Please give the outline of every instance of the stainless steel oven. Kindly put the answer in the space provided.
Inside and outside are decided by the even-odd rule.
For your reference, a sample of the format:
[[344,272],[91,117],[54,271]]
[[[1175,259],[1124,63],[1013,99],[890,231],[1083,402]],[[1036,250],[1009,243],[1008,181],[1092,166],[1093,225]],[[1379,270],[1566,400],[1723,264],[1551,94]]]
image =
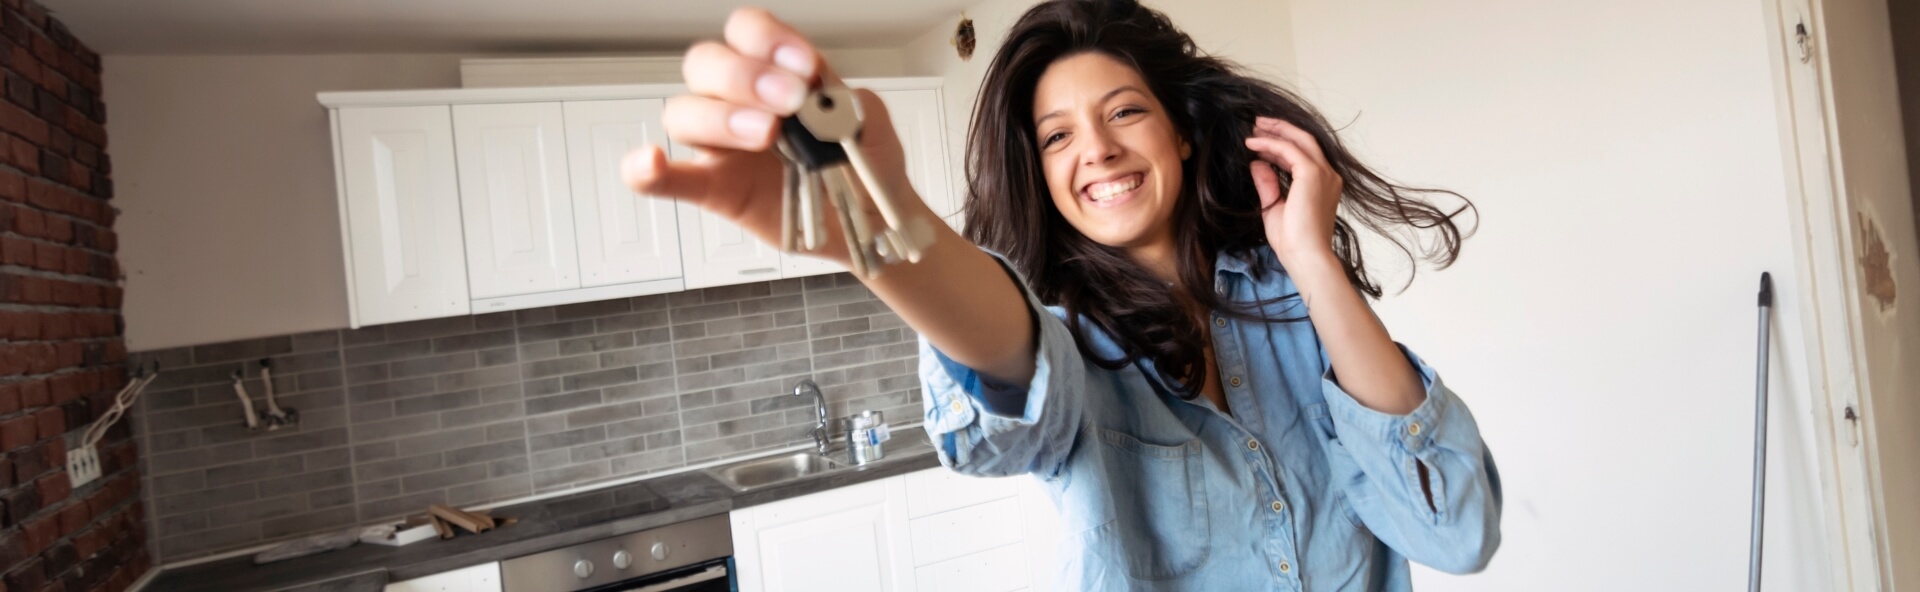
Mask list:
[[727,516],[723,514],[507,560],[501,564],[504,592],[725,592],[733,589],[731,536]]

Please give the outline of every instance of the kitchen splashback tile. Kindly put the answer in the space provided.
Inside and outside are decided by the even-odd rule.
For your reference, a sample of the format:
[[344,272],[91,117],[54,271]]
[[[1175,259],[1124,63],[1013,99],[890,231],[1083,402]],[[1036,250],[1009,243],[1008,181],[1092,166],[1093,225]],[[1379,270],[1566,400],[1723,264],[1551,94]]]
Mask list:
[[[896,423],[918,418],[917,336],[857,281],[841,274],[483,315],[273,337],[134,354],[135,361],[159,360],[166,370],[140,401],[132,422],[140,439],[150,527],[162,561],[178,561],[253,545],[423,512],[428,503],[479,504],[576,487],[807,442],[815,419],[809,401],[789,394],[794,383],[809,376],[821,385],[832,415],[878,408]],[[256,408],[265,407],[257,359],[271,358],[277,402],[300,411],[300,423],[271,431],[244,428],[229,375],[244,364]]]

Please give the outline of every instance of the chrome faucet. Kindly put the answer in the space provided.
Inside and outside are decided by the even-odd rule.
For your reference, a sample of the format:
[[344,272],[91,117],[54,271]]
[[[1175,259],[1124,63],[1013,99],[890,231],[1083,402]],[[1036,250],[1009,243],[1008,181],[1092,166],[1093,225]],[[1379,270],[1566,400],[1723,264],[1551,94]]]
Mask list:
[[817,419],[816,427],[812,430],[811,435],[815,442],[817,451],[822,454],[827,453],[831,440],[830,432],[828,430],[828,414],[823,395],[817,385],[811,379],[804,379],[795,385],[792,395],[797,396],[812,395]]

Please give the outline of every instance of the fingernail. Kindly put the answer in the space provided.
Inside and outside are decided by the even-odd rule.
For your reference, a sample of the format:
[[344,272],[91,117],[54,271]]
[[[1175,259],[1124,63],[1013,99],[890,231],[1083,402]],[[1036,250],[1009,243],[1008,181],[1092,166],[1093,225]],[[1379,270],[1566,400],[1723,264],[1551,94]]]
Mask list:
[[773,115],[761,111],[750,109],[740,109],[731,114],[728,119],[728,125],[731,133],[742,139],[758,141],[767,137],[774,122]]
[[755,83],[755,90],[759,98],[782,113],[792,113],[798,111],[805,97],[800,91],[800,87],[793,76],[776,72],[769,72],[760,76]]
[[781,46],[775,50],[773,57],[776,64],[802,78],[811,78],[814,74],[816,62],[811,53],[801,48],[792,46]]

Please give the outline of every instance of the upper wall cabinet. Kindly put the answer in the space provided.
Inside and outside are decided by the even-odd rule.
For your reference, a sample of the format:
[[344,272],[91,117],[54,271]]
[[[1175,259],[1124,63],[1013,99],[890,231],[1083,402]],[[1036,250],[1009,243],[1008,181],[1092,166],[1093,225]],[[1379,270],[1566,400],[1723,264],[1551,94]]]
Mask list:
[[[664,98],[685,92],[680,85],[595,86],[321,93],[319,101],[333,110],[342,228],[350,285],[351,326],[366,325],[608,299],[841,271],[839,265],[801,256],[787,256],[735,226],[692,205],[634,193],[621,181],[620,164],[625,155],[642,144],[669,145],[661,125]],[[910,181],[938,214],[950,212],[943,127],[936,79],[884,79],[849,81],[882,93],[908,151]],[[695,156],[687,147],[669,146],[670,157],[682,161]]]
[[470,304],[450,111],[448,105],[341,109],[335,116],[336,175],[340,190],[340,204],[352,315],[355,326],[468,314]]

